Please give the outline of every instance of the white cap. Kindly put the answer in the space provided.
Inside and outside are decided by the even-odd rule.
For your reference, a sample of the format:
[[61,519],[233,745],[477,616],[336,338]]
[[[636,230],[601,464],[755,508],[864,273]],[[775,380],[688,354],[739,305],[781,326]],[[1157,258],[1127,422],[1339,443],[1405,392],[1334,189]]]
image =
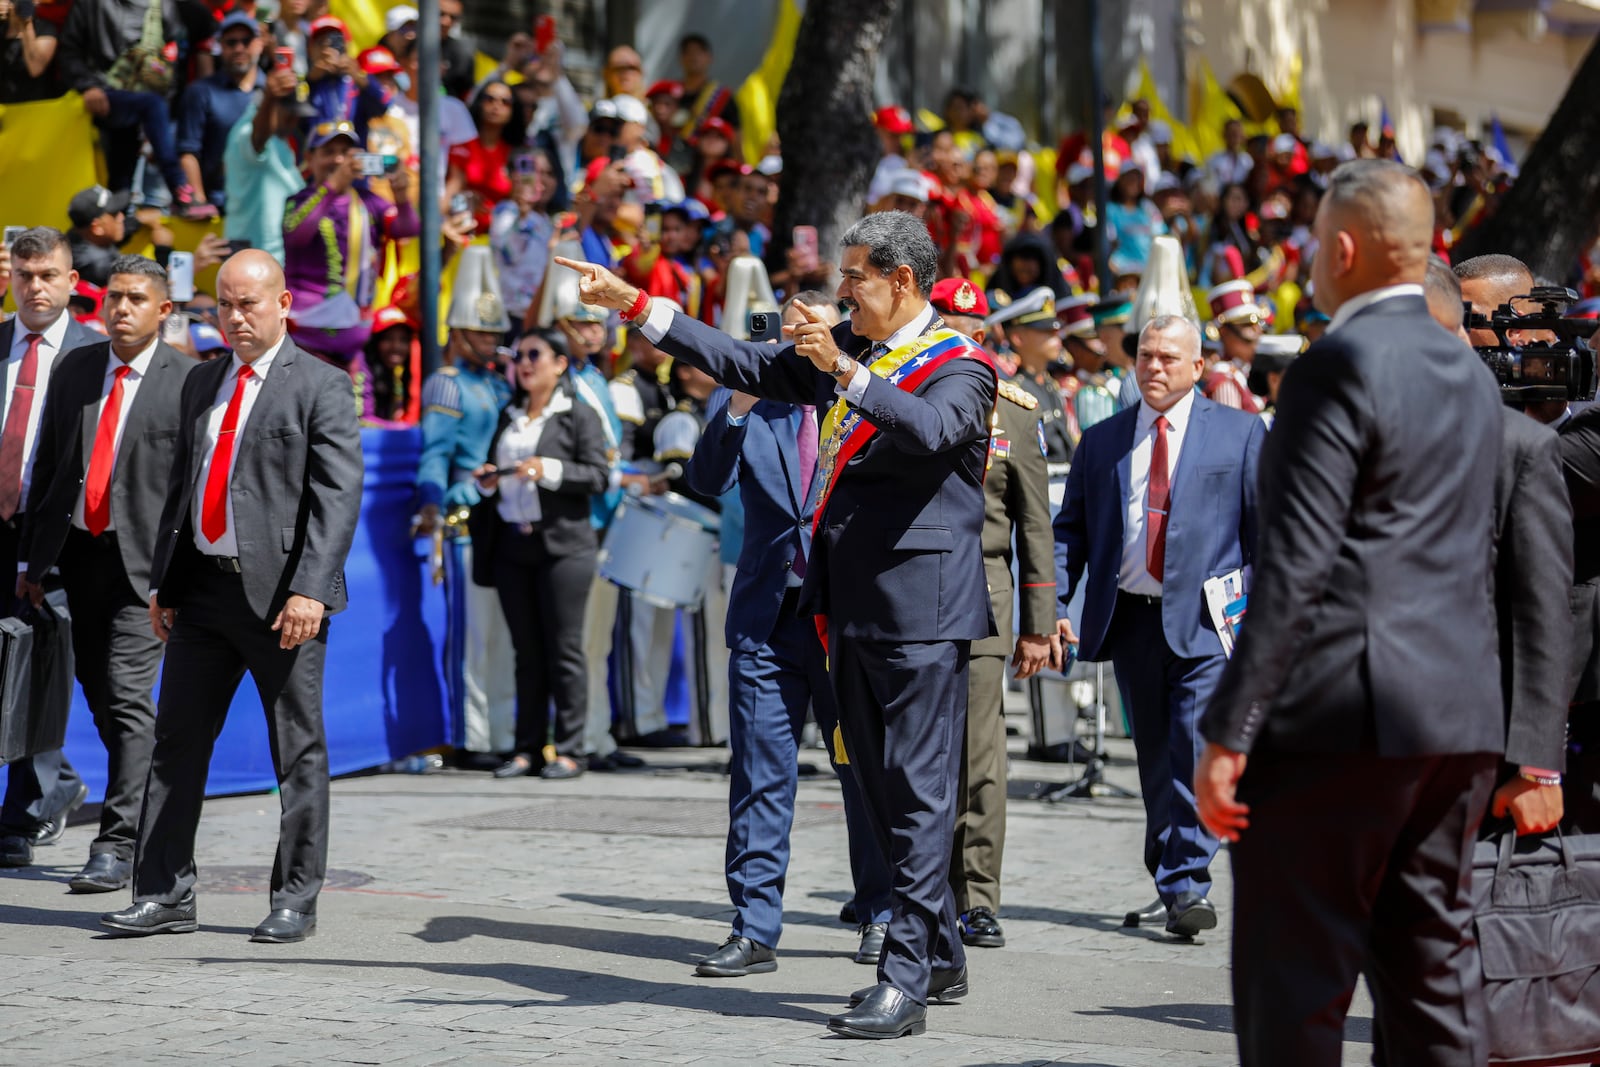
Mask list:
[[589,117],[591,122],[597,119],[618,119],[620,116],[614,99],[603,98],[596,101],[591,109]]
[[619,94],[609,99],[618,117],[623,123],[636,123],[640,125],[647,125],[649,121],[649,113],[644,103],[636,97],[625,94]]
[[1173,132],[1169,123],[1162,120],[1157,119],[1151,121],[1147,129],[1152,144],[1159,145],[1169,145],[1173,143]]
[[783,170],[783,161],[781,155],[774,154],[765,156],[757,163],[756,170],[765,176],[772,177],[781,174]]
[[1182,191],[1183,185],[1179,179],[1170,173],[1164,171],[1156,181],[1152,190],[1152,195],[1173,191]]
[[386,32],[394,32],[411,23],[419,22],[419,12],[414,6],[400,5],[389,8],[385,15]]
[[1339,153],[1335,147],[1324,142],[1313,142],[1310,154],[1313,160],[1330,160],[1339,158]]
[[1274,138],[1272,142],[1272,154],[1293,153],[1299,145],[1298,139],[1293,134],[1283,133]]
[[1069,186],[1078,184],[1093,177],[1095,172],[1093,167],[1081,162],[1075,162],[1068,167],[1066,174],[1066,180]]
[[921,173],[913,168],[903,168],[895,173],[890,184],[890,194],[905,196],[926,203],[930,197],[926,180]]

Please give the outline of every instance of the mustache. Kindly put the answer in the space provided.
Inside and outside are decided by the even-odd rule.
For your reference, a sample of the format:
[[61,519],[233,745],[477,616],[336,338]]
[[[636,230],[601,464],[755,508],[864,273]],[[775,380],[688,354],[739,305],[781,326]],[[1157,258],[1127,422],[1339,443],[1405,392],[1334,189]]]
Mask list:
[[853,313],[859,309],[859,303],[852,299],[844,299],[839,301],[840,305],[847,311]]

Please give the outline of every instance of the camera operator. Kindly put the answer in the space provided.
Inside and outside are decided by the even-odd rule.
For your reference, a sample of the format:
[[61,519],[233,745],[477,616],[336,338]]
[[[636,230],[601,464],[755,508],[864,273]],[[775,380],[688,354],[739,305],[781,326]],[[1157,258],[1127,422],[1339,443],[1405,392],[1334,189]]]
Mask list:
[[[1533,419],[1509,409],[1502,417],[1502,441],[1496,477],[1494,537],[1494,596],[1507,735],[1506,748],[1489,814],[1497,818],[1511,816],[1518,834],[1544,833],[1554,828],[1564,813],[1559,771],[1563,764],[1571,654],[1571,621],[1565,595],[1571,577],[1571,512],[1561,477],[1557,434]],[[1443,260],[1431,256],[1424,288],[1431,315],[1447,332],[1465,339],[1463,287]],[[1486,820],[1484,830],[1498,829]]]
[[[1532,292],[1537,285],[1532,271],[1518,259],[1504,254],[1489,254],[1468,259],[1454,266],[1453,271],[1460,284],[1461,299],[1471,304],[1474,316],[1490,316],[1497,310]],[[1567,399],[1532,401],[1521,408],[1529,417],[1557,429],[1571,415]],[[1539,341],[1552,342],[1557,338],[1550,331],[1530,331],[1511,329],[1505,334],[1505,343],[1515,347]],[[1479,349],[1501,345],[1501,340],[1493,330],[1483,326],[1467,329],[1468,343]]]

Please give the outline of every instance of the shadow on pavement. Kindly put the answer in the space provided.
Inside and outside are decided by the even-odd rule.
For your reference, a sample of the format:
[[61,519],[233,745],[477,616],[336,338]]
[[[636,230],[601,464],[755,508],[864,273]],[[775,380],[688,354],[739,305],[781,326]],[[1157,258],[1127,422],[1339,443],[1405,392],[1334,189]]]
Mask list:
[[[693,964],[719,948],[721,933],[715,929],[708,930],[706,938],[692,938],[624,930],[610,930],[532,923],[509,922],[468,916],[438,916],[429,919],[423,929],[413,936],[422,941],[435,944],[458,942],[473,937],[481,937],[598,952],[627,957]],[[780,958],[833,958],[845,956],[842,951],[780,949]]]
[[[626,911],[644,915],[663,913],[726,923],[731,920],[733,909],[730,903],[711,904],[705,901],[672,900],[574,892],[560,894],[565,899],[577,903]],[[838,920],[837,912],[821,913],[794,909],[786,906],[783,911],[784,926],[800,925],[847,929]],[[844,900],[849,894],[839,893],[812,894]]]

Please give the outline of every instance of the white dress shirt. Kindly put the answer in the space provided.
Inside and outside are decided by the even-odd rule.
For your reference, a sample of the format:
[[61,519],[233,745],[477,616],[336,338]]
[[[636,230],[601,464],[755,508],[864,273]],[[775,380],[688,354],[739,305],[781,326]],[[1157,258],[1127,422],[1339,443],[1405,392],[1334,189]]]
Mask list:
[[[1146,506],[1156,418],[1164,415],[1169,424],[1166,432],[1169,492],[1173,487],[1172,474],[1176,470],[1194,401],[1194,390],[1187,390],[1178,402],[1164,412],[1158,412],[1142,399],[1139,406],[1126,505],[1122,559],[1119,574],[1119,589],[1131,593],[1158,597],[1162,595],[1162,582],[1154,578],[1147,569]],[[1171,527],[1169,514],[1167,529]]]
[[1225,149],[1212,155],[1205,166],[1209,176],[1217,185],[1219,193],[1230,184],[1244,184],[1253,169],[1254,163],[1253,159],[1246,151],[1231,152]]
[[[64,311],[54,322],[42,332],[38,353],[34,392],[25,431],[21,488],[19,511],[25,508],[31,482],[38,431],[41,420],[49,377],[56,359],[61,355],[66,331],[71,320],[68,312]],[[13,333],[10,349],[4,363],[0,365],[0,399],[0,428],[11,408],[16,383],[27,347],[27,337],[31,332],[18,315],[12,319]]]
[[539,415],[529,418],[525,407],[516,411],[497,444],[494,461],[501,474],[497,484],[497,511],[501,519],[512,525],[537,523],[543,520],[539,489],[554,491],[562,484],[563,464],[559,459],[545,458],[542,462],[542,476],[536,480],[515,476],[511,471],[523,460],[538,456],[542,435],[551,416],[572,410],[573,400],[563,391],[557,390]]
[[[126,364],[112,352],[108,351],[100,398],[95,407],[94,424],[98,429],[99,421],[114,384],[116,371],[125,365],[130,368],[122,383],[123,388],[112,450],[112,468],[113,474],[131,409],[142,380],[147,373],[159,340],[159,336]],[[93,459],[92,455],[85,457],[85,482],[78,495],[72,520],[73,527],[87,531],[85,519],[85,496],[87,481],[87,471]],[[115,530],[114,513],[107,525],[108,530]]]
[[248,420],[272,365],[284,342],[281,338],[272,348],[249,365],[252,372],[242,396],[234,443],[229,460],[229,492],[226,504],[226,530],[216,542],[209,541],[202,530],[202,515],[205,487],[209,480],[212,460],[226,411],[235,390],[239,369],[246,366],[236,353],[230,359],[230,366],[206,419],[204,438],[200,441],[201,453],[199,479],[193,494],[191,509],[194,542],[202,554],[225,557],[238,557],[231,479],[239,458]]
[[1346,300],[1337,310],[1327,327],[1326,332],[1330,333],[1338,329],[1358,313],[1384,300],[1405,296],[1415,296],[1421,298],[1425,296],[1422,286],[1416,284],[1406,283],[1371,290]]

